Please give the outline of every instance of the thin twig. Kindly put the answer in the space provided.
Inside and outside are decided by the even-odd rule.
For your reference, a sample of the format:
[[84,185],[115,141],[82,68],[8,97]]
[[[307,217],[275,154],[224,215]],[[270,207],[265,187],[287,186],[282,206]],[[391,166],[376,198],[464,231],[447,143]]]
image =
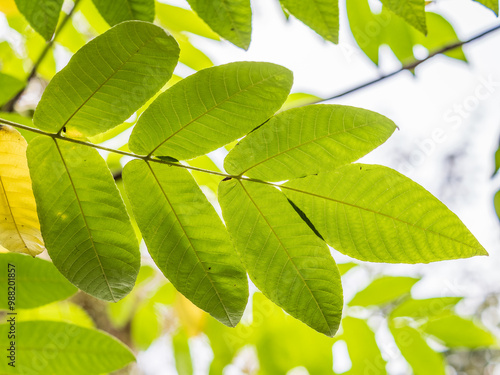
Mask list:
[[498,25],[489,29],[466,40],[452,43],[441,48],[429,54],[426,58],[413,61],[413,62],[403,65],[400,69],[372,80],[360,85],[329,97],[311,101],[301,105],[305,105],[316,104],[339,98],[389,78],[407,70],[412,70],[421,64],[436,56],[458,48],[481,38],[500,29],[500,25]]
[[6,112],[14,112],[14,107],[17,102],[24,93],[31,79],[35,76],[39,66],[43,61],[45,57],[50,50],[59,34],[60,34],[64,27],[71,18],[80,0],[75,0],[74,5],[70,12],[66,14],[56,30],[52,39],[46,43],[44,48],[36,61],[33,66],[29,74],[26,79],[26,84],[9,102],[5,104],[2,110]]

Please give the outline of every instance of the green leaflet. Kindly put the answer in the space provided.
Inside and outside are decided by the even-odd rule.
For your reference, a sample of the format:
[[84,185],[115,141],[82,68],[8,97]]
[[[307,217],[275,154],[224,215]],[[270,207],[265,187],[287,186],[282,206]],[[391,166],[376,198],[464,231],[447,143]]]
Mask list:
[[[372,13],[367,0],[347,0],[346,4],[350,29],[358,45],[373,62],[378,65],[379,49],[382,45],[388,45],[401,63],[406,64],[414,60],[413,47],[417,45],[422,45],[431,52],[435,51],[445,45],[459,41],[452,25],[440,15],[429,12],[425,13],[428,34],[424,35],[399,17],[384,7],[381,13],[377,14]],[[465,61],[467,61],[461,47],[445,52],[447,56]]]
[[[105,373],[120,369],[135,359],[131,351],[119,341],[106,333],[62,322],[42,321],[16,322],[16,357],[15,368],[8,365],[8,360],[4,357],[0,364],[0,373],[8,374],[94,375]],[[2,348],[7,350],[9,323],[0,325],[0,334],[3,339]]]
[[375,339],[375,334],[370,328],[365,320],[360,319],[347,316],[342,321],[342,327],[343,331],[338,339],[344,340],[347,345],[350,359],[353,367],[344,375],[363,375],[367,374],[374,375],[383,375],[387,374],[385,367],[387,363],[383,357]]
[[281,181],[313,174],[326,170],[330,170],[358,159],[386,141],[396,128],[393,122],[380,114],[366,110],[347,106],[333,105],[313,105],[281,112],[243,139],[226,157],[224,167],[227,172],[234,175],[243,174],[250,177],[270,181]]
[[170,32],[181,32],[185,31],[215,40],[220,40],[219,36],[210,29],[204,21],[200,18],[191,10],[190,10],[158,2],[156,4],[156,14],[160,23],[166,27]]
[[384,305],[410,293],[410,291],[414,284],[419,281],[419,279],[408,277],[403,277],[385,276],[376,279],[369,285],[355,295],[353,299],[349,303],[350,306],[361,306],[365,307],[377,305],[379,306]]
[[45,90],[34,114],[34,126],[49,132],[59,132],[65,127],[67,133],[72,136],[92,136],[108,130],[122,123],[164,85],[171,76],[179,55],[179,49],[176,41],[161,28],[146,22],[136,21],[127,21],[116,26],[94,39],[82,48],[73,56],[68,65],[53,78]]
[[288,375],[292,369],[301,366],[307,368],[309,374],[332,374],[333,357],[332,352],[332,345],[335,340],[318,333],[287,314],[280,308],[270,301],[261,293],[253,294],[252,311],[253,322],[246,330],[251,330],[252,336],[246,342],[255,345],[259,359],[260,374],[267,375]]
[[131,20],[138,20],[150,22],[153,22],[155,17],[155,1],[153,0],[92,0],[99,12],[109,25],[113,26],[124,21]]
[[389,327],[396,343],[401,353],[413,369],[413,375],[446,375],[445,368],[446,364],[442,354],[435,351],[428,345],[422,336],[419,331],[409,326],[396,327],[394,324],[390,324]]
[[488,347],[497,344],[497,339],[492,333],[472,321],[453,314],[450,314],[443,317],[432,319],[421,328],[427,333],[437,338],[450,348],[467,348],[474,349],[484,347]]
[[246,274],[231,244],[228,234],[214,209],[207,200],[188,171],[180,168],[137,160],[127,164],[123,172],[126,191],[131,203],[135,217],[152,257],[160,269],[176,288],[180,292],[195,304],[228,326],[235,326],[241,318],[248,298],[248,288]]
[[46,40],[50,40],[55,30],[59,17],[60,12],[63,4],[63,0],[14,0],[21,14],[23,14],[31,26]]
[[219,198],[225,222],[250,277],[254,283],[267,297],[294,317],[302,321],[314,329],[332,338],[338,328],[342,313],[342,289],[338,269],[325,243],[317,237],[295,212],[282,193],[273,187],[262,184],[233,179],[221,182],[219,189]]
[[498,16],[499,10],[499,1],[497,0],[473,0],[481,4],[490,9]]
[[462,297],[442,297],[440,298],[418,299],[407,299],[394,308],[394,309],[391,313],[391,318],[402,317],[411,317],[417,319],[429,318],[450,310],[460,301],[462,300]]
[[280,0],[280,2],[287,11],[315,31],[326,40],[330,41],[334,43],[338,43],[339,29],[339,17],[338,0]]
[[95,149],[69,142],[54,140],[48,137],[40,136],[32,141],[28,147],[27,155],[42,232],[49,255],[60,272],[75,285],[84,291],[100,299],[116,302],[130,292],[134,285],[140,265],[140,257],[137,240],[122,200],[109,170],[104,161]]
[[23,89],[24,85],[24,82],[10,75],[4,74],[0,72],[0,87],[2,88],[0,92],[0,107],[6,103],[16,95],[19,91]]
[[15,309],[29,309],[48,304],[54,301],[66,299],[78,290],[64,278],[50,262],[38,258],[34,258],[20,254],[10,253],[0,254],[0,269],[4,270],[0,275],[1,294],[6,297],[0,300],[0,309],[8,310],[8,280],[7,270],[11,269],[15,270],[15,286],[16,292]]
[[180,375],[193,375],[193,367],[188,340],[189,338],[185,330],[181,330],[175,334],[172,338],[172,343],[174,354],[175,363],[177,372]]
[[252,13],[250,5],[250,0],[214,0],[210,1],[202,0],[187,0],[192,8],[210,27],[214,31],[222,37],[240,48],[247,50],[250,44],[252,27]]
[[406,22],[425,35],[427,34],[426,18],[425,9],[425,0],[381,0],[382,4],[397,15],[404,19]]
[[130,138],[129,146],[132,151],[139,154],[153,154],[161,156],[168,156],[181,160],[190,159],[211,151],[241,137],[260,125],[278,110],[286,99],[292,84],[292,73],[286,68],[270,63],[248,62],[236,62],[203,70],[179,82],[162,94],[153,102],[140,118]]
[[406,177],[389,168],[375,165],[351,164],[330,172],[290,181],[284,185],[283,191],[306,215],[326,241],[338,251],[357,259],[375,262],[400,263],[425,263],[442,260],[464,258],[480,255],[487,255],[486,251],[479,243],[455,214],[422,187]]

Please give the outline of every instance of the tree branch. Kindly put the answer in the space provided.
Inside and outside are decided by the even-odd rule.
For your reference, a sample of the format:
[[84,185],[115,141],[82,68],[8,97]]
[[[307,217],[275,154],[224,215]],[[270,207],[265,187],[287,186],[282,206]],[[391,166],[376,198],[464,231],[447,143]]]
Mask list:
[[34,64],[29,74],[26,79],[26,85],[8,102],[3,106],[2,110],[6,112],[14,112],[14,107],[17,102],[24,93],[30,81],[36,74],[38,68],[47,54],[50,50],[59,34],[60,34],[64,27],[71,18],[80,0],[75,0],[74,5],[70,12],[66,14],[56,30],[52,39],[46,43],[46,44],[40,55]]
[[453,43],[445,46],[429,54],[426,58],[417,60],[404,65],[399,69],[395,71],[355,87],[329,97],[316,100],[302,104],[302,106],[306,105],[322,103],[323,102],[339,98],[384,80],[407,70],[412,70],[421,64],[431,59],[436,56],[455,49],[479,39],[500,29],[500,25],[491,28],[466,40]]

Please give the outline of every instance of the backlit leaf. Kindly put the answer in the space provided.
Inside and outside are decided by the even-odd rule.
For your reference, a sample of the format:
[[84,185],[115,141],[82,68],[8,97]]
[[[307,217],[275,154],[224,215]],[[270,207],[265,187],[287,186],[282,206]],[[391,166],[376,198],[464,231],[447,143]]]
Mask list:
[[[96,375],[116,370],[135,360],[134,355],[124,344],[106,333],[62,322],[46,321],[28,321],[16,323],[16,356],[15,367],[8,366],[7,358],[0,362],[0,373],[5,374],[40,374],[65,375],[69,374],[76,375]],[[0,335],[6,339],[10,324],[1,324],[0,329]],[[3,353],[7,352],[8,344],[7,340],[3,340],[2,345]]]
[[237,46],[246,50],[250,46],[252,26],[252,13],[249,0],[214,0],[210,1],[200,0],[187,0],[194,11],[217,33],[222,37]]
[[111,174],[104,161],[95,149],[69,142],[55,140],[41,135],[29,144],[27,155],[43,234],[48,252],[55,265],[64,276],[82,290],[98,298],[109,301],[116,301],[128,294],[133,287],[140,265],[140,257],[137,240],[124,205]]
[[380,306],[388,303],[398,298],[410,293],[410,291],[414,284],[419,281],[419,279],[408,277],[404,277],[384,276],[376,279],[364,289],[357,293],[349,303],[350,306],[364,306],[364,307],[376,305]]
[[425,4],[424,0],[381,0],[382,4],[385,6],[397,15],[403,18],[407,22],[414,27],[423,34],[427,34],[426,18],[425,11]]
[[258,183],[232,179],[228,181],[222,181],[219,188],[219,199],[226,224],[246,269],[254,284],[271,300],[290,314],[323,334],[332,337],[338,329],[342,312],[342,289],[338,269],[325,243],[317,237],[314,233],[293,209],[281,192],[273,187]]
[[51,81],[45,90],[34,114],[34,126],[49,132],[58,132],[65,128],[67,132],[89,136],[95,135],[110,129],[126,120],[166,83],[171,76],[179,55],[179,49],[175,40],[162,29],[149,23],[138,21],[127,21],[116,26],[89,42],[74,55],[66,67],[61,70]]
[[181,160],[193,158],[211,151],[241,137],[265,121],[278,110],[286,99],[292,84],[292,73],[284,67],[270,63],[248,62],[237,62],[206,69],[192,75],[176,84],[158,97],[142,115],[132,133],[129,144],[130,149],[135,153],[168,156]]
[[32,27],[46,40],[50,40],[55,30],[59,17],[60,12],[63,4],[63,0],[15,0],[17,6],[19,10],[25,17]]
[[138,20],[150,22],[154,22],[155,10],[155,0],[115,0],[111,1],[107,0],[92,0],[94,4],[107,23],[113,26],[124,21],[131,20]]
[[326,40],[330,41],[334,43],[338,43],[339,27],[339,15],[338,0],[280,0],[281,3],[287,11],[315,31]]
[[279,181],[313,174],[349,163],[363,156],[387,140],[397,127],[392,121],[377,113],[352,107],[335,105],[315,105],[288,110],[277,115],[242,140],[227,156],[224,163],[225,170],[229,173],[235,175],[243,174],[247,176],[268,181]]
[[[14,271],[15,288],[16,292],[15,305],[15,309],[29,309],[44,305],[59,300],[63,300],[77,292],[76,288],[64,278],[51,262],[37,258],[33,258],[19,254],[8,253],[6,254],[0,254],[0,268],[6,272],[0,273],[0,282],[2,295],[8,296],[8,279],[7,270],[10,269]],[[0,300],[0,309],[7,310],[9,306],[7,297]]]
[[13,252],[23,253],[35,256],[44,251],[44,243],[40,231],[40,226],[37,213],[26,156],[27,143],[18,131],[9,126],[0,125],[0,245]]
[[214,209],[207,200],[188,171],[181,168],[136,160],[127,164],[124,170],[124,178],[127,194],[131,203],[135,217],[152,257],[160,269],[176,288],[180,292],[196,305],[207,312],[226,325],[235,326],[240,320],[248,298],[248,290],[246,274],[230,242],[228,234]]
[[283,191],[306,215],[326,241],[337,250],[352,257],[365,261],[395,263],[426,263],[440,260],[466,258],[487,253],[456,215],[451,212],[445,205],[423,188],[408,178],[389,168],[375,165],[351,164],[329,172],[290,181],[285,184]]

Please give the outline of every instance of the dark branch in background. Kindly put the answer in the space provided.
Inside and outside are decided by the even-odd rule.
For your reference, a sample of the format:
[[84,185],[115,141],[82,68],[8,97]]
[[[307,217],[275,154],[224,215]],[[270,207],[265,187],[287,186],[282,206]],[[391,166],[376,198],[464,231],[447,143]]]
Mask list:
[[500,24],[466,40],[453,43],[445,46],[429,54],[426,58],[414,61],[408,64],[403,65],[400,69],[365,83],[330,97],[316,100],[304,104],[302,105],[307,105],[321,103],[327,101],[336,99],[372,85],[379,82],[396,75],[406,70],[411,71],[421,64],[436,56],[463,46],[481,38],[500,29]]
[[17,102],[24,93],[30,81],[36,74],[38,68],[43,61],[43,60],[52,47],[56,39],[72,16],[80,0],[75,0],[74,5],[70,12],[66,14],[56,30],[52,39],[46,43],[46,44],[40,55],[34,64],[29,74],[26,79],[26,83],[24,87],[7,103],[3,106],[2,110],[6,112],[14,112],[14,107]]

